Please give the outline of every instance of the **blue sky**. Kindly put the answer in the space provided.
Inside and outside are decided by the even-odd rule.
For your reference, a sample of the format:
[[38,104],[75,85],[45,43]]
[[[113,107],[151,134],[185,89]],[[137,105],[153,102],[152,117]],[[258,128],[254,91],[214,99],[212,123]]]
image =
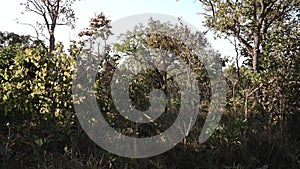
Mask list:
[[[203,12],[201,5],[198,1],[192,0],[181,0],[177,2],[176,0],[82,0],[73,4],[77,19],[76,28],[73,30],[65,26],[58,26],[56,31],[56,40],[66,43],[70,40],[76,40],[76,35],[84,28],[88,26],[89,18],[94,17],[96,13],[102,12],[113,21],[132,15],[146,13],[158,13],[171,15],[176,17],[180,17],[202,31],[206,30],[206,28],[202,26],[203,17],[196,13]],[[41,18],[31,13],[20,14],[25,9],[19,4],[27,0],[10,0],[0,7],[0,18],[2,22],[0,26],[0,31],[4,31],[15,32],[21,34],[28,34],[35,35],[35,32],[33,28],[29,26],[17,24],[16,18],[21,22],[35,25],[36,21],[42,20]],[[234,49],[226,40],[213,40],[213,34],[209,33],[207,37],[214,48],[220,51],[222,55],[234,55]]]

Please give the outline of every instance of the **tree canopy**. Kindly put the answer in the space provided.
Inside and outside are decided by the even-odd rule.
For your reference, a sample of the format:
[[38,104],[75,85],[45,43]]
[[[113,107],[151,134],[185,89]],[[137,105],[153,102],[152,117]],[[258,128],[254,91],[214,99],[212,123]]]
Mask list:
[[[294,0],[289,1],[281,0],[247,0],[243,1],[225,0],[227,1],[219,0],[199,0],[204,7],[206,12],[204,15],[205,17],[205,25],[217,33],[224,36],[237,38],[247,53],[252,59],[252,67],[255,72],[263,69],[259,62],[263,62],[263,58],[268,54],[270,54],[266,45],[273,41],[268,37],[272,34],[275,34],[276,38],[281,38],[281,35],[276,36],[277,31],[273,31],[288,25],[294,27],[292,33],[296,37],[298,33],[297,28],[299,25],[300,0]],[[286,30],[282,29],[283,34],[287,32]]]

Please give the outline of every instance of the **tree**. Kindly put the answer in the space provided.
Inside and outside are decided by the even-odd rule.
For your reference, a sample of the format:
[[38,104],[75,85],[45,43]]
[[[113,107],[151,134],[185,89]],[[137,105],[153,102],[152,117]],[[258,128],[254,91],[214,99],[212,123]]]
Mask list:
[[[260,75],[251,75],[247,81],[243,88],[251,89],[250,85],[256,92],[248,91],[255,94],[256,103],[263,107],[264,111],[272,114],[270,107],[278,109],[284,105],[290,105],[284,112],[282,108],[279,112],[283,114],[288,112],[293,113],[297,108],[290,103],[296,104],[293,100],[296,98],[290,90],[296,90],[296,82],[299,77],[297,65],[299,61],[299,38],[300,8],[300,0],[294,0],[290,1],[276,0],[271,1],[265,0],[255,0],[235,1],[229,0],[225,1],[219,0],[200,0],[207,11],[211,11],[211,15],[205,14],[206,19],[205,24],[215,32],[227,38],[233,37],[239,40],[241,45],[240,52],[243,56],[250,56],[252,59],[252,67],[255,72],[260,72]],[[268,106],[268,98],[273,98],[276,96],[271,96],[275,88],[278,88],[280,104],[276,105]],[[268,87],[271,83],[273,87],[271,91]],[[245,101],[250,94],[245,94]],[[247,106],[245,106],[245,112],[247,112]]]
[[45,26],[48,32],[49,36],[49,49],[50,53],[54,50],[55,46],[55,30],[57,25],[67,25],[72,27],[73,28],[74,27],[75,19],[75,14],[73,8],[72,10],[72,6],[75,1],[76,0],[27,0],[27,2],[23,4],[24,3],[20,4],[25,6],[26,11],[35,13],[36,14],[43,18],[44,24],[41,24],[43,28]]
[[0,48],[5,48],[9,46],[17,45],[18,44],[23,47],[28,47],[33,46],[44,45],[42,41],[38,40],[34,40],[29,37],[31,36],[25,35],[19,35],[12,32],[1,32],[0,30]]
[[[139,110],[147,110],[150,106],[150,92],[154,89],[161,89],[164,93],[166,97],[166,106],[164,110],[164,115],[160,117],[152,123],[147,124],[139,124],[132,130],[138,130],[140,134],[149,136],[157,133],[152,132],[164,131],[174,120],[178,112],[178,107],[182,101],[192,101],[180,99],[178,79],[183,79],[186,77],[191,80],[186,80],[180,81],[188,86],[192,85],[191,79],[197,80],[197,84],[199,89],[201,100],[201,112],[207,112],[210,94],[210,83],[216,83],[216,81],[213,82],[208,79],[207,70],[202,61],[206,59],[211,59],[214,63],[219,61],[219,56],[211,47],[208,43],[203,33],[198,31],[194,32],[179,20],[179,24],[164,23],[151,19],[147,25],[139,24],[133,29],[120,36],[120,42],[114,45],[113,51],[118,53],[121,57],[118,67],[119,70],[125,71],[129,74],[133,75],[133,79],[129,85],[129,95],[133,106]],[[114,68],[110,74],[108,69],[102,69],[102,74],[99,78],[100,90],[99,98],[102,100],[101,107],[112,104],[111,96],[106,93],[110,93],[110,81],[114,73]],[[115,108],[104,108],[114,113],[114,117],[118,118]],[[207,65],[208,66],[216,66],[214,70],[218,70],[217,64]],[[118,126],[122,123],[113,122]],[[217,57],[208,57],[213,55]],[[124,87],[127,88],[125,83]]]
[[[296,126],[299,122],[299,100],[297,95],[299,90],[299,61],[300,57],[299,39],[300,33],[299,29],[300,17],[300,0],[294,0],[288,1],[280,0],[199,0],[202,4],[205,10],[205,25],[220,37],[222,36],[229,39],[233,37],[239,41],[239,47],[238,52],[244,57],[250,57],[251,63],[245,63],[252,66],[253,71],[243,65],[239,71],[240,77],[235,74],[236,69],[233,66],[226,70],[228,81],[230,81],[229,89],[231,92],[228,103],[228,112],[244,112],[244,118],[248,129],[244,132],[243,137],[249,139],[254,146],[249,149],[259,152],[262,150],[255,150],[255,146],[256,139],[251,138],[252,133],[249,129],[254,130],[260,128],[255,137],[261,137],[259,142],[264,142],[265,151],[273,151],[274,145],[277,147],[284,146],[287,148],[295,143],[291,142],[285,142],[285,140],[297,140],[296,145],[299,145],[299,130]],[[270,164],[270,168],[281,168],[279,163]],[[270,161],[278,161],[269,156]],[[232,123],[228,123],[227,127],[231,127]],[[240,116],[235,113],[235,119]]]
[[293,18],[299,17],[300,5],[300,0],[294,0],[289,1],[283,0],[246,0],[242,1],[234,0],[199,0],[209,14],[205,13],[205,25],[220,35],[224,35],[226,37],[234,37],[238,39],[252,59],[252,68],[257,73],[260,69],[260,64],[263,54],[266,49],[266,44],[269,42],[266,36],[267,36],[268,32],[278,28],[284,24],[293,22]]

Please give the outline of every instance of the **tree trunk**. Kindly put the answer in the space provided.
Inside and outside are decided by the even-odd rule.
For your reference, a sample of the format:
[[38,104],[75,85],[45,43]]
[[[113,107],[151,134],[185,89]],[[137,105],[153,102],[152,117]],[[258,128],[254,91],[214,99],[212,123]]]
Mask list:
[[261,36],[259,33],[254,33],[254,43],[252,57],[252,65],[254,72],[258,72],[259,70],[259,63],[260,51],[259,47],[260,49],[261,41],[262,37]]
[[50,54],[53,50],[54,52],[55,46],[55,39],[54,32],[51,32],[50,35],[49,44]]
[[254,72],[258,72],[260,70],[258,69],[259,61],[258,63],[259,51],[256,49],[253,50],[252,61],[252,65]]

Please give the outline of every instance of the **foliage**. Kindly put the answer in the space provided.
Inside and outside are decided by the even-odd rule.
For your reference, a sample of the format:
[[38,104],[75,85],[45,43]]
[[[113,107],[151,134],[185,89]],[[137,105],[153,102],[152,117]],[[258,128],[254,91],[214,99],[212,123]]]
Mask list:
[[90,22],[89,27],[90,28],[84,28],[86,29],[82,31],[78,34],[80,38],[81,37],[85,36],[88,37],[95,39],[99,38],[103,39],[107,39],[112,33],[110,31],[111,26],[108,24],[112,21],[110,20],[108,20],[106,16],[102,13],[99,13],[95,18],[91,18],[89,22]]
[[21,35],[20,35],[10,32],[0,32],[0,42],[1,46],[0,47],[3,48],[10,46],[12,46],[18,44],[23,47],[35,47],[39,45],[43,45],[43,42],[39,40],[33,40],[29,37],[31,36]]
[[[60,145],[66,139],[65,132],[70,123],[74,123],[74,113],[72,109],[71,92],[71,84],[73,68],[75,61],[75,57],[64,53],[59,49],[63,46],[58,45],[51,60],[47,60],[47,50],[41,46],[33,47],[23,47],[19,44],[14,44],[0,49],[1,59],[0,82],[0,106],[1,132],[7,139],[1,141],[4,149],[1,153],[5,157],[1,160],[4,168],[7,164],[24,165],[21,160],[17,163],[18,159],[14,159],[14,156],[22,159],[26,161],[28,153],[33,153],[35,157],[29,160],[35,160],[39,158],[41,147],[44,149],[60,149],[61,152],[64,145]],[[49,69],[54,70],[50,74]],[[53,84],[54,88],[48,88]]]
[[[103,150],[90,140],[77,121],[73,107],[71,87],[76,58],[83,52],[82,42],[73,42],[68,51],[64,51],[63,44],[59,43],[52,51],[51,57],[41,41],[36,41],[27,36],[4,32],[0,33],[0,168],[125,168],[275,168],[299,168],[300,164],[299,95],[299,72],[300,54],[298,1],[231,1],[203,0],[202,2],[207,9],[215,13],[206,20],[207,25],[219,33],[228,37],[234,36],[244,45],[237,48],[239,54],[245,57],[254,56],[237,35],[244,39],[255,49],[255,32],[260,27],[259,21],[254,20],[255,12],[269,6],[262,26],[270,24],[266,32],[256,35],[262,37],[259,46],[259,71],[255,72],[249,67],[249,62],[241,67],[229,66],[224,69],[227,82],[227,102],[223,118],[211,138],[203,144],[198,144],[198,136],[206,116],[210,100],[210,80],[203,64],[188,46],[198,46],[204,57],[208,52],[214,52],[201,32],[191,32],[184,24],[174,25],[152,20],[146,25],[138,25],[120,37],[120,42],[114,46],[107,46],[102,54],[103,58],[97,78],[96,85],[98,103],[108,123],[118,131],[129,136],[144,137],[155,135],[167,129],[177,117],[180,100],[180,93],[178,85],[166,71],[153,67],[138,73],[134,72],[136,67],[141,67],[145,64],[151,65],[151,59],[168,64],[180,62],[188,64],[199,82],[201,100],[200,109],[201,113],[190,133],[182,142],[166,153],[146,159],[134,159],[119,157]],[[165,113],[154,122],[138,125],[120,115],[112,99],[110,84],[113,74],[118,70],[126,69],[135,75],[129,85],[130,99],[137,110],[147,110],[151,104],[149,98],[152,89],[162,89],[168,98]],[[100,38],[105,41],[110,35],[110,22],[102,12],[90,20],[90,27],[78,34],[86,40]],[[49,4],[48,1],[29,1]],[[274,18],[278,13],[283,16]],[[240,29],[239,34],[233,32]],[[173,73],[179,73],[174,68]]]
[[[197,54],[201,53],[204,58],[208,52],[214,53],[201,32],[193,32],[186,26],[182,24],[177,25],[173,25],[169,23],[163,23],[150,19],[148,25],[137,25],[134,29],[120,36],[120,42],[116,44],[111,50],[118,55],[110,55],[109,52],[105,55],[103,64],[97,80],[99,89],[98,97],[100,106],[107,115],[107,120],[116,128],[126,130],[121,132],[128,134],[133,134],[124,131],[128,130],[136,133],[138,137],[145,136],[150,136],[165,131],[174,121],[179,113],[180,97],[181,97],[178,84],[174,79],[186,75],[178,70],[187,70],[184,64],[179,63],[185,63],[193,72],[198,82],[198,86],[202,89],[200,94],[202,98],[201,103],[201,113],[206,115],[210,94],[209,83],[206,71],[203,64],[196,54],[192,53],[190,47],[186,45],[194,46],[198,46],[199,50]],[[149,97],[150,93],[153,89],[161,89],[164,93],[166,97],[166,107],[163,114],[159,118],[148,124],[136,124],[125,120],[118,112],[112,99],[110,86],[112,78],[117,69],[134,76],[129,85],[129,94],[132,104],[136,109],[144,111],[149,109],[151,105]],[[127,84],[121,85],[126,88]],[[140,72],[136,71],[141,68]],[[158,64],[155,67],[154,63]]]
[[[227,119],[243,117],[247,128],[243,128],[243,136],[239,139],[245,148],[253,149],[257,163],[265,160],[270,168],[280,168],[287,164],[282,161],[291,160],[295,163],[290,168],[297,166],[297,158],[289,153],[289,145],[299,145],[299,130],[288,127],[299,123],[299,102],[298,95],[294,93],[299,93],[299,39],[297,38],[299,35],[299,1],[282,1],[278,0],[272,1],[261,0],[249,1],[231,1],[209,0],[200,0],[207,12],[211,11],[211,15],[204,14],[206,26],[211,29],[220,36],[224,36],[229,39],[233,37],[239,40],[240,46],[235,49],[244,57],[251,57],[253,62],[247,63],[240,68],[232,65],[226,71],[229,86],[228,95],[228,104],[226,112],[230,115]],[[261,145],[264,144],[264,151],[271,154],[267,156],[259,156],[257,152],[262,151],[255,148],[255,144]],[[227,128],[231,126],[232,122],[228,122],[223,127]],[[285,154],[285,156],[276,156],[279,152]],[[248,67],[250,64],[255,71],[253,72]],[[224,131],[221,135],[228,140]],[[296,143],[286,140],[298,140]],[[247,150],[246,154],[251,154]]]
[[230,1],[216,0],[199,0],[204,7],[207,13],[204,14],[206,19],[205,23],[207,27],[212,29],[216,33],[224,36],[228,38],[233,37],[237,38],[252,59],[252,67],[255,71],[259,71],[261,69],[259,63],[268,55],[265,55],[266,45],[270,42],[267,38],[267,34],[274,29],[276,29],[287,23],[289,24],[293,22],[295,18],[299,18],[300,7],[300,1],[298,0],[287,1],[283,0],[276,0],[272,1],[266,0],[254,0],[236,1],[228,0]]

